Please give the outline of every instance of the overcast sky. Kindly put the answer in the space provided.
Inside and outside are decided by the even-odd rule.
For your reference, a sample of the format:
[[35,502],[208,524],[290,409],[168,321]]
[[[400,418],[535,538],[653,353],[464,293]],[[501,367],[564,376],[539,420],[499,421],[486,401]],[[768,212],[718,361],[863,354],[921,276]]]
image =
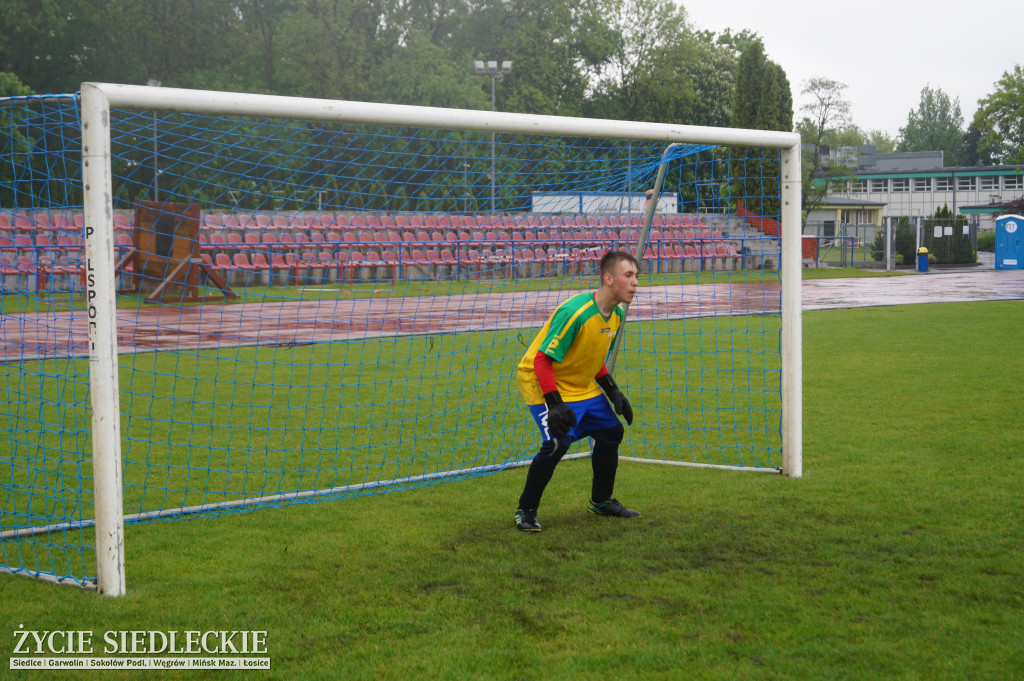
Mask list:
[[680,0],[695,28],[720,31],[727,27],[736,32],[746,27],[762,36],[768,58],[784,68],[793,89],[795,121],[802,117],[799,107],[806,102],[800,94],[803,81],[821,75],[847,84],[846,97],[851,102],[853,122],[862,129],[882,129],[895,138],[910,112],[918,107],[922,87],[940,88],[952,99],[958,98],[966,126],[974,116],[978,99],[992,92],[996,81],[1018,63],[1024,63],[1024,0],[990,0],[966,3],[947,0],[859,0],[847,3],[812,0]]

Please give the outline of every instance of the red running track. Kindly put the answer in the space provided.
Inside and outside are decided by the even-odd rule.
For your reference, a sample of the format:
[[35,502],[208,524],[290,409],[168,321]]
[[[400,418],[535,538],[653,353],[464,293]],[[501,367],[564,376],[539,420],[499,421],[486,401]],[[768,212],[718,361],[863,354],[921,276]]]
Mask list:
[[[248,345],[301,344],[402,335],[419,335],[474,331],[490,331],[539,327],[557,304],[574,292],[570,291],[542,291],[403,298],[317,300],[180,307],[163,306],[118,311],[118,342],[120,351],[185,350]],[[802,301],[804,310],[931,303],[1024,299],[1024,271],[994,271],[990,270],[884,278],[814,280],[803,282]],[[630,309],[630,319],[662,319],[779,312],[779,282],[642,288]],[[43,358],[87,356],[88,321],[84,310],[0,316],[0,362],[16,362]]]

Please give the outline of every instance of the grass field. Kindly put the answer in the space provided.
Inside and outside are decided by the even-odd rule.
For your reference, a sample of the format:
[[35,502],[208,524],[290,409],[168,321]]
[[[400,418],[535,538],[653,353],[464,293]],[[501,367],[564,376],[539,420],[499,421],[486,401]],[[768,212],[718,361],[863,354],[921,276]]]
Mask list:
[[[556,473],[539,514],[546,531],[530,536],[514,531],[510,517],[525,474],[519,470],[400,493],[240,514],[127,527],[128,595],[120,599],[0,574],[0,631],[26,629],[267,630],[272,669],[261,678],[386,679],[1015,679],[1024,671],[1021,614],[1024,609],[1024,517],[1020,391],[1024,375],[1021,301],[880,308],[804,313],[805,438],[803,479],[621,463],[617,496],[646,514],[634,522],[614,522],[584,513],[590,466],[585,461],[565,462]],[[37,673],[8,670],[12,636],[8,632],[0,676],[36,679]],[[172,678],[232,678],[232,672],[174,672]],[[62,678],[91,678],[90,673],[67,672]]]

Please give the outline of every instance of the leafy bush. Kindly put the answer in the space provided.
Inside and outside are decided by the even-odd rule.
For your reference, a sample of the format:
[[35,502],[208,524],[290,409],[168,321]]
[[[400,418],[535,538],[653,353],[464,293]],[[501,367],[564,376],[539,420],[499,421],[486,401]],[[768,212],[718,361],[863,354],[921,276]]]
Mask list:
[[995,249],[995,232],[985,232],[983,233],[979,233],[977,237],[977,250],[980,251],[993,252]]
[[[916,233],[908,217],[899,217],[894,224],[895,233],[894,260],[898,264],[916,262]],[[883,262],[885,255],[885,228],[878,228],[872,247],[872,256],[875,261]]]
[[[974,263],[977,259],[972,243],[970,235],[963,233],[963,226],[967,224],[967,218],[962,215],[954,215],[947,205],[937,209],[933,215],[923,221],[922,245],[927,248],[930,253],[935,255],[938,263]],[[952,236],[934,237],[935,227],[952,227]]]

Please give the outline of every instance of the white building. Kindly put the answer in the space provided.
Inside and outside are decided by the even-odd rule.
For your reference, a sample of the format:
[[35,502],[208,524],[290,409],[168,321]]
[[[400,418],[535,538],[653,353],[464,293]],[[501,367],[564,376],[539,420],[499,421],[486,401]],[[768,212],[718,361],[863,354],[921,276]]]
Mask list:
[[[998,205],[1024,196],[1024,166],[945,167],[942,152],[876,153],[871,146],[858,149],[856,170],[851,170],[843,192],[832,190],[820,208],[808,216],[808,223],[833,220],[839,225],[844,223],[843,217],[853,217],[859,206],[858,218],[876,217],[874,213],[865,212],[876,206],[884,206],[880,217],[928,217],[945,204],[955,213],[967,214],[980,231],[994,231],[994,219],[1000,212]],[[842,207],[843,200],[858,202]]]

